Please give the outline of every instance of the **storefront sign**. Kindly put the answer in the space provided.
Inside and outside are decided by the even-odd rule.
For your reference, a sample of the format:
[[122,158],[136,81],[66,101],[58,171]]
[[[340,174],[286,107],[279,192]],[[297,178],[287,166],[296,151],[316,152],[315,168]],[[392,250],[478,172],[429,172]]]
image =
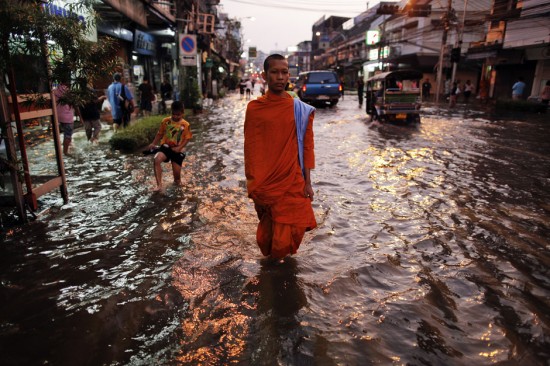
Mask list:
[[378,48],[374,48],[376,49],[370,49],[368,55],[368,59],[371,60],[378,60],[379,56]]
[[134,44],[134,51],[140,54],[145,55],[154,56],[156,53],[156,46],[155,37],[149,34],[136,29],[135,31]]
[[91,17],[90,11],[86,8],[81,6],[75,6],[73,11],[72,6],[79,4],[80,0],[55,0],[42,5],[45,11],[51,15],[69,18],[74,17],[78,19],[83,25],[87,27],[86,39],[93,42],[97,42],[97,29],[94,22],[87,22]]
[[366,33],[366,44],[369,45],[373,45],[378,43],[379,41],[379,31],[375,30],[368,30]]

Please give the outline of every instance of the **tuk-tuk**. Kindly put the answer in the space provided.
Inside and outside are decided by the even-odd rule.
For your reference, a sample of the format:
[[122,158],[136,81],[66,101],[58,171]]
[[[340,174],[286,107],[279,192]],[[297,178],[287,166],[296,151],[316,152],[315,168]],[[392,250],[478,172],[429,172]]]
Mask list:
[[423,75],[421,72],[414,70],[398,70],[380,73],[368,79],[366,85],[366,113],[370,115],[372,120],[412,123],[420,123],[420,110],[422,97],[420,85]]

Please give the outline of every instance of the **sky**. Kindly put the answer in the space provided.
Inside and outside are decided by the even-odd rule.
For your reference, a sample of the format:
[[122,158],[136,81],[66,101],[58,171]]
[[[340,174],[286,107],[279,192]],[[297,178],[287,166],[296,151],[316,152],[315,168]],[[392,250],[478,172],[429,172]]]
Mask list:
[[[367,2],[371,8],[379,2],[375,0],[250,0],[220,0],[219,11],[228,14],[230,18],[240,19],[244,30],[245,51],[251,45],[266,53],[277,50],[284,51],[290,46],[295,46],[302,41],[311,39],[313,24],[324,15],[328,17],[332,15],[336,16],[355,17],[367,9]],[[249,18],[254,16],[254,20]]]

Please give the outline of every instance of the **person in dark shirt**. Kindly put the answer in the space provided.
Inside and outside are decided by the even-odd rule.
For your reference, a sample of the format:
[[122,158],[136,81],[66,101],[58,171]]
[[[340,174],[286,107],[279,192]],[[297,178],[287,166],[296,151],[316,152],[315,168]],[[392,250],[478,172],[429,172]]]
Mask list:
[[424,100],[429,100],[430,98],[430,94],[432,86],[429,79],[425,79],[424,83],[422,85],[422,96]]
[[357,90],[359,106],[361,108],[363,103],[364,85],[364,81],[362,76],[360,76],[357,81]]
[[138,89],[140,93],[140,113],[144,116],[150,116],[152,109],[152,103],[155,97],[154,92],[153,86],[149,82],[148,77],[144,77],[143,82],[139,85]]
[[82,106],[78,108],[78,112],[80,120],[82,121],[86,132],[87,140],[93,144],[97,144],[100,132],[101,131],[100,114],[101,103],[106,99],[105,95],[98,97],[96,91],[90,87],[91,98]]
[[161,94],[160,113],[162,114],[166,114],[167,110],[166,101],[172,99],[172,95],[173,89],[172,85],[169,82],[168,78],[164,78],[163,82],[161,83],[160,90]]

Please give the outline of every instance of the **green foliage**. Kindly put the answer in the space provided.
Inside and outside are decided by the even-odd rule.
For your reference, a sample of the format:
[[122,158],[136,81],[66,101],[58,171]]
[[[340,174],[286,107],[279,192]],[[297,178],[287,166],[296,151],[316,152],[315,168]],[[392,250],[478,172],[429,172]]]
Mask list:
[[[167,117],[167,115],[159,115],[155,116],[152,116],[140,119],[134,122],[128,127],[123,129],[119,129],[117,133],[112,136],[109,142],[112,149],[119,150],[126,152],[132,152],[141,147],[143,147],[151,143],[154,139],[158,131],[163,118]],[[186,119],[190,116],[192,111],[188,109],[185,109],[184,118]]]
[[[219,80],[224,80],[227,73],[226,66],[222,61],[221,58],[216,55],[212,55],[213,64],[212,71],[212,79]],[[221,67],[225,70],[221,72],[220,73],[219,69]]]
[[[200,103],[201,95],[197,79],[193,77],[186,77],[184,81],[183,89],[181,91],[180,95],[186,109],[198,110],[202,108]],[[196,75],[197,73],[196,67],[192,67],[190,71],[188,71],[188,75]]]
[[533,113],[545,113],[548,107],[541,103],[529,101],[521,100],[502,99],[496,101],[495,109],[497,112],[505,110],[506,111],[528,112]]
[[232,18],[226,20],[227,26],[227,32],[223,37],[223,43],[226,49],[226,58],[235,62],[239,62],[242,52],[243,54],[243,48],[242,39],[238,35],[240,34],[242,27],[241,22],[237,19],[230,19]]
[[121,150],[126,152],[130,152],[134,151],[138,148],[146,145],[152,142],[159,129],[162,120],[165,116],[153,116],[149,117],[143,118],[135,122],[126,128],[117,130],[119,131],[112,136],[109,142],[112,148],[116,150]]
[[[75,106],[81,105],[90,98],[90,91],[85,86],[86,82],[92,82],[106,73],[111,73],[115,65],[115,56],[114,41],[109,38],[99,38],[97,43],[88,40],[86,36],[90,29],[96,22],[96,18],[92,15],[83,22],[75,16],[63,17],[51,14],[44,10],[52,1],[12,0],[0,0],[0,38],[2,53],[0,57],[0,71],[2,75],[19,63],[34,60],[45,67],[33,67],[33,78],[37,79],[36,84],[48,85],[52,83],[62,83],[70,86],[70,91],[63,96],[61,102],[67,104]],[[82,9],[87,9],[93,15],[93,0],[82,0],[65,6],[73,13],[82,13]],[[46,65],[46,53],[49,57],[48,69]]]

